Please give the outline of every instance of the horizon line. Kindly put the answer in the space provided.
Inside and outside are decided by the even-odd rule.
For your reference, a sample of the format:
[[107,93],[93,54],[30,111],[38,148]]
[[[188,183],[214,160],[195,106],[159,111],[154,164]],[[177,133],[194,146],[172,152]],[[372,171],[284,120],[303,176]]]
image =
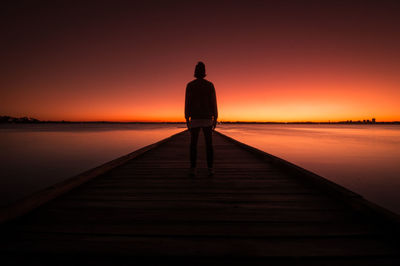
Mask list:
[[[16,117],[5,115],[0,115],[0,122],[6,123],[21,122],[33,122],[41,123],[45,122],[52,123],[50,122],[59,123],[186,123],[186,121],[182,119],[176,120],[112,120],[67,120],[63,119],[59,120],[42,120],[32,117],[28,116],[20,117]],[[360,119],[354,120],[350,119],[344,120],[325,120],[321,121],[315,120],[306,120],[284,121],[274,121],[262,120],[264,121],[256,120],[218,120],[218,123],[279,123],[277,124],[293,123],[350,123],[400,123],[400,120],[381,120],[377,121],[377,119],[373,118],[367,119]]]
[[[400,121],[377,121],[373,122],[370,120],[368,121],[358,120],[356,121],[219,121],[216,123],[223,124],[386,124],[391,123],[396,124],[400,124]],[[111,123],[120,124],[164,124],[186,124],[186,121],[107,121],[103,120],[89,121],[80,121],[58,120],[40,120],[38,121],[18,121],[0,122],[0,124],[11,123],[106,123],[113,124]]]

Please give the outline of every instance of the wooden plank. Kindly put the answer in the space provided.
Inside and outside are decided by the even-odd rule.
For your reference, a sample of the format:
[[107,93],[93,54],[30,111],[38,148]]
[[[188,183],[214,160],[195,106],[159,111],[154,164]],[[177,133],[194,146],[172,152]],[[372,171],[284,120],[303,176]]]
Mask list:
[[242,209],[233,207],[211,211],[207,209],[200,209],[196,210],[190,209],[165,209],[161,210],[147,209],[129,209],[103,208],[92,207],[86,208],[69,209],[65,208],[61,209],[47,209],[25,218],[28,222],[47,220],[56,223],[63,221],[79,221],[87,223],[94,223],[99,220],[108,221],[127,221],[131,222],[142,221],[213,221],[217,222],[222,221],[238,221],[277,222],[341,222],[345,221],[350,222],[356,218],[352,213],[339,210],[296,210],[272,209],[267,211]]
[[264,238],[232,237],[180,237],[176,236],[166,237],[137,237],[121,235],[68,234],[42,233],[24,233],[20,242],[13,242],[6,246],[0,246],[5,251],[24,251],[28,246],[29,252],[43,252],[56,253],[61,255],[80,254],[113,254],[122,255],[126,254],[140,256],[183,256],[209,256],[270,257],[300,257],[304,256],[313,257],[325,256],[330,257],[336,256],[340,257],[359,256],[398,256],[398,249],[389,245],[377,237],[344,237],[322,238],[309,238],[272,237]]
[[263,222],[231,222],[233,221],[215,223],[202,221],[184,222],[180,221],[159,223],[150,221],[129,223],[122,221],[119,223],[113,221],[109,224],[101,220],[94,224],[86,224],[81,222],[71,223],[51,223],[45,222],[38,224],[28,224],[16,225],[12,229],[18,232],[36,232],[59,233],[88,234],[109,234],[122,235],[143,236],[147,235],[152,236],[202,236],[249,237],[257,238],[262,237],[312,237],[362,236],[367,236],[380,235],[379,230],[373,226],[362,223],[299,223],[281,223],[271,222],[267,223]]
[[266,211],[269,211],[273,209],[290,210],[344,210],[345,206],[339,205],[335,201],[324,200],[320,202],[312,201],[305,202],[293,201],[277,201],[273,202],[265,201],[248,202],[238,201],[226,201],[216,200],[212,201],[198,200],[194,201],[186,200],[173,200],[175,201],[168,200],[148,201],[144,200],[138,201],[129,201],[117,200],[113,201],[87,200],[84,201],[67,199],[60,202],[50,203],[48,204],[47,208],[60,208],[73,209],[94,207],[101,208],[126,208],[132,210],[144,209],[151,210],[149,209],[161,210],[166,209],[170,210],[175,209],[194,209],[192,210],[207,209],[211,211],[218,209],[222,209],[228,207],[247,209],[262,209]]
[[[227,188],[226,184],[221,185],[213,182],[205,183],[188,183],[180,182],[172,183],[174,182],[166,183],[147,183],[141,185],[136,183],[131,184],[130,182],[126,182],[126,185],[122,184],[115,183],[109,184],[95,184],[91,185],[88,189],[95,190],[115,190],[122,193],[127,192],[152,189],[156,192],[156,191],[161,190],[170,190],[168,189],[197,191],[202,190],[218,190],[225,191],[235,189],[239,189],[244,191],[253,190],[261,190],[278,191],[284,189],[288,191],[295,190],[302,191],[306,191],[313,192],[313,190],[305,188],[297,184],[278,183],[272,184],[269,183],[251,184],[243,182],[243,184],[237,183],[238,184],[233,183],[229,184],[231,188]],[[212,189],[209,188],[213,185]]]
[[293,201],[300,202],[307,202],[311,201],[320,202],[328,199],[321,194],[297,193],[240,193],[242,192],[234,193],[173,193],[169,192],[157,193],[134,193],[130,194],[110,193],[106,194],[102,193],[93,194],[81,193],[78,192],[84,192],[84,189],[69,194],[67,199],[83,201],[91,201],[95,200],[102,201],[113,201],[117,200],[130,201],[162,200],[191,201],[208,201],[212,200],[225,201],[229,201],[233,202],[238,201],[252,201],[281,202]]
[[339,265],[344,266],[352,266],[356,265],[369,266],[396,266],[400,264],[400,259],[384,256],[352,257],[329,257],[329,261],[324,257],[255,257],[225,256],[221,257],[181,256],[132,256],[128,254],[113,255],[107,254],[70,254],[64,257],[60,260],[60,255],[55,253],[50,254],[34,252],[20,256],[16,253],[1,260],[7,265],[75,265],[78,261],[82,265],[175,265],[225,265],[234,266],[238,265],[261,266],[269,265],[284,266],[290,266],[294,265],[299,266],[335,266]]

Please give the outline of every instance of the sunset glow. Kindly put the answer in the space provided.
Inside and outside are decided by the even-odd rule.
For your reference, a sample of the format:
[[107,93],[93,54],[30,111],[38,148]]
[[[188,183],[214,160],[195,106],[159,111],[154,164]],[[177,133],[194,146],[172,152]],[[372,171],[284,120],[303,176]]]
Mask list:
[[5,41],[1,45],[1,68],[0,115],[36,117],[41,120],[100,121],[183,121],[185,85],[193,78],[194,65],[200,60],[206,63],[207,79],[215,83],[220,121],[328,121],[375,119],[379,121],[400,121],[400,115],[400,64],[400,28],[399,5],[394,1],[333,1],[329,4],[324,1],[235,1],[204,2],[200,7],[197,2],[184,1],[146,2],[117,4],[106,2],[73,6],[67,3],[42,6],[36,3],[16,4],[7,8],[1,31]]

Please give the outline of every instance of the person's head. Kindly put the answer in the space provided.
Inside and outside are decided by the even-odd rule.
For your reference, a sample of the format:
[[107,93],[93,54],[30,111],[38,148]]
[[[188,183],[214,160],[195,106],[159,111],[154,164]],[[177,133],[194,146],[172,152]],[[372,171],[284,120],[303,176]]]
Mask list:
[[203,62],[199,61],[196,66],[195,68],[194,75],[197,78],[204,78],[206,76],[205,69],[205,64]]

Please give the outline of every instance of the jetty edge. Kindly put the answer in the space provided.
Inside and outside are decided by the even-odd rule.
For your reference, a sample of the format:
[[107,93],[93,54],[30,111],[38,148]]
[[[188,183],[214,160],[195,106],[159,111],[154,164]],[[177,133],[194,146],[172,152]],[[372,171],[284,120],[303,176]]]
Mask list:
[[381,224],[383,223],[388,231],[397,238],[400,234],[400,215],[393,212],[366,199],[361,195],[350,190],[319,175],[281,158],[278,157],[246,144],[217,131],[214,132],[233,143],[251,152],[261,158],[275,165],[279,168],[292,174],[299,178],[303,179],[324,191],[330,195],[348,205],[356,211],[359,212],[376,223]]
[[178,135],[183,133],[185,131],[182,131],[161,140],[138,149],[130,153],[117,158],[77,175],[38,191],[6,206],[0,209],[0,224],[10,221],[24,215],[31,211],[52,200],[93,179],[117,167],[122,165],[131,160],[159,146],[164,143],[169,141]]

